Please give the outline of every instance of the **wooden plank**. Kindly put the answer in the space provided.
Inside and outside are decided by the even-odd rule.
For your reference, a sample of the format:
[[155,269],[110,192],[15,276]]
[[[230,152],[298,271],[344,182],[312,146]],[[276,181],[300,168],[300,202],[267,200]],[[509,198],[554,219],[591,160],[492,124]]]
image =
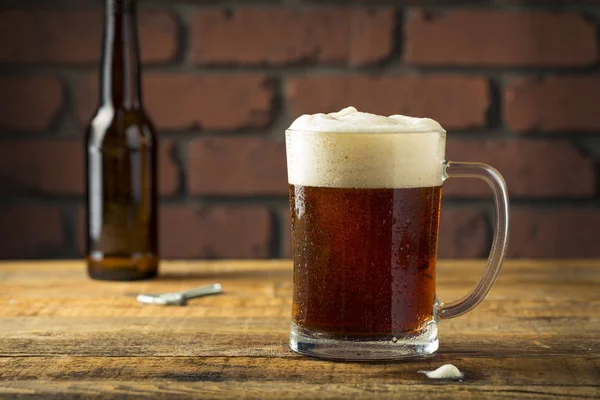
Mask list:
[[[64,355],[83,356],[165,356],[229,356],[292,357],[296,356],[288,348],[288,332],[280,330],[276,332],[265,329],[259,332],[206,331],[202,332],[184,331],[174,331],[116,332],[40,333],[0,339],[0,356],[60,356]],[[581,335],[497,334],[493,335],[467,334],[461,332],[441,336],[440,353],[477,356],[515,356],[528,357],[532,355],[562,356],[573,356],[598,354],[600,350],[600,338],[597,334]]]
[[336,384],[289,383],[275,382],[246,382],[234,384],[230,382],[166,382],[117,380],[113,381],[58,381],[30,380],[30,381],[0,382],[0,394],[4,393],[12,398],[25,396],[49,399],[79,398],[92,396],[96,398],[138,398],[167,399],[188,398],[211,399],[329,399],[352,398],[385,399],[474,399],[597,399],[600,394],[598,386],[558,386],[554,385],[524,386],[470,385],[446,382],[435,384],[404,385],[400,384],[374,384],[364,383],[352,385]]
[[[6,316],[0,319],[0,337],[19,337],[31,333],[50,332],[75,332],[83,330],[93,330],[101,332],[174,330],[199,332],[221,330],[229,333],[239,330],[251,332],[260,332],[266,330],[288,332],[292,303],[273,301],[232,301],[228,307],[221,303],[210,306],[201,302],[182,308],[167,308],[151,306],[121,306],[107,300],[106,305],[101,301],[73,305],[66,302],[23,302],[21,306],[4,311],[4,307],[0,307],[0,313]],[[555,305],[551,302],[498,302],[487,300],[472,312],[460,318],[441,321],[439,325],[441,338],[451,333],[478,334],[566,334],[600,333],[599,303],[595,301],[583,302],[578,301],[566,302]]]
[[[288,296],[291,291],[291,263],[283,261],[275,261],[264,264],[257,262],[223,262],[205,263],[196,262],[184,263],[165,263],[162,268],[163,273],[157,280],[138,282],[97,282],[86,278],[83,264],[78,262],[26,264],[10,263],[0,265],[0,286],[5,297],[32,297],[39,298],[59,296],[67,298],[130,296],[141,292],[182,290],[191,286],[221,281],[227,289],[250,295]],[[506,264],[498,282],[490,294],[490,298],[535,298],[545,296],[556,298],[587,296],[600,300],[600,295],[596,289],[600,280],[599,263],[581,262],[564,263],[542,262],[529,264],[512,261]],[[439,295],[442,300],[450,300],[467,292],[478,280],[485,265],[481,262],[440,262],[437,275]]]
[[[236,294],[214,296],[193,300],[186,307],[164,307],[138,304],[135,298],[127,297],[86,298],[76,300],[67,298],[40,299],[24,298],[7,298],[0,295],[0,313],[4,318],[21,317],[92,317],[96,318],[119,317],[191,318],[196,317],[244,318],[257,317],[289,319],[291,312],[292,297],[244,296]],[[479,308],[462,318],[469,318],[475,315],[478,319],[494,317],[519,319],[530,318],[550,318],[558,319],[563,318],[585,320],[592,324],[600,318],[596,310],[600,309],[600,299],[582,298],[563,301],[549,298],[527,299],[518,299],[508,298],[499,300],[492,298],[485,300]]]
[[[55,281],[49,278],[45,284],[34,285],[27,283],[4,282],[0,283],[3,298],[11,299],[26,298],[51,299],[56,298],[77,299],[126,297],[133,298],[140,293],[178,291],[217,282],[223,285],[226,293],[244,296],[288,297],[292,294],[291,273],[286,273],[280,277],[259,277],[255,279],[217,278],[210,280],[191,279],[180,283],[164,282],[160,280],[150,283],[114,283],[110,285],[79,280],[63,280]],[[583,297],[593,299],[600,300],[600,295],[596,289],[600,283],[591,279],[577,283],[563,282],[558,281],[549,283],[530,281],[523,279],[510,281],[505,278],[498,281],[487,298],[493,299],[516,298],[522,299],[551,298],[564,300]],[[459,282],[446,281],[438,277],[437,282],[438,297],[443,300],[452,300],[465,294],[474,286],[475,282]]]
[[[267,320],[270,328],[287,330],[291,312],[291,299],[285,298],[220,296],[196,300],[186,307],[165,307],[138,305],[135,299],[121,299],[117,298],[72,300],[66,299],[41,300],[27,299],[7,300],[1,298],[0,313],[3,317],[0,326],[0,334],[23,333],[27,331],[78,330],[90,324],[97,330],[132,329],[201,329],[205,327],[210,330],[226,328],[223,324],[238,324],[248,331],[257,328]],[[580,334],[586,331],[600,332],[600,301],[586,300],[558,301],[540,298],[533,301],[521,300],[486,300],[477,309],[461,318],[441,321],[440,326],[441,332],[506,333],[570,333],[577,325]]]
[[226,381],[231,382],[304,382],[310,376],[310,383],[317,384],[337,383],[346,385],[371,384],[437,384],[417,371],[434,369],[445,363],[452,362],[465,374],[463,383],[473,385],[541,385],[550,382],[554,385],[576,386],[600,386],[600,357],[578,357],[556,356],[551,364],[546,357],[507,357],[503,358],[438,355],[434,358],[390,363],[339,363],[325,362],[304,357],[282,359],[275,362],[267,358],[187,357],[146,357],[142,359],[135,357],[18,357],[0,358],[0,381],[18,381],[38,379],[48,381],[91,380],[103,381],[120,380],[130,381],[141,380],[180,382]]

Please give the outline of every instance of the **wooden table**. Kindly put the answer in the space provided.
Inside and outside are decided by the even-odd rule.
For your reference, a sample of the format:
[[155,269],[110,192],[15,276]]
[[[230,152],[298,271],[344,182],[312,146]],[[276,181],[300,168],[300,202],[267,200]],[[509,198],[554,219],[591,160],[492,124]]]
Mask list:
[[[218,262],[164,262],[160,279],[129,283],[89,281],[82,262],[37,262],[0,264],[0,393],[5,397],[55,398],[96,396],[103,397],[178,398],[337,398],[344,397],[409,399],[414,398],[600,398],[600,261],[508,261],[495,287],[479,308],[464,317],[441,322],[439,353],[430,359],[407,362],[381,363],[333,363],[294,355],[287,347],[292,285],[290,261]],[[447,302],[466,293],[479,277],[484,263],[477,261],[450,261],[438,263],[438,296]],[[227,294],[194,300],[186,307],[142,306],[135,301],[137,293],[175,291],[214,282],[222,283]],[[445,363],[453,363],[467,374],[463,382],[430,380],[416,371],[435,368]]]

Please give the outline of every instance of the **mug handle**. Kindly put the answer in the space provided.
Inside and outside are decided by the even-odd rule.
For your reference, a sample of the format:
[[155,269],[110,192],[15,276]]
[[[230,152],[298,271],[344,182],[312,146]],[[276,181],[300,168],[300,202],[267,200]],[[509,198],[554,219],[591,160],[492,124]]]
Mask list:
[[495,231],[490,253],[488,259],[486,269],[482,278],[475,288],[468,294],[459,300],[448,303],[440,303],[437,316],[441,319],[455,318],[472,310],[485,298],[499,275],[506,252],[508,241],[509,213],[509,202],[506,184],[501,174],[491,166],[482,163],[462,162],[456,162],[445,160],[442,167],[442,176],[443,182],[448,178],[477,178],[486,181],[492,190],[494,196],[495,210]]

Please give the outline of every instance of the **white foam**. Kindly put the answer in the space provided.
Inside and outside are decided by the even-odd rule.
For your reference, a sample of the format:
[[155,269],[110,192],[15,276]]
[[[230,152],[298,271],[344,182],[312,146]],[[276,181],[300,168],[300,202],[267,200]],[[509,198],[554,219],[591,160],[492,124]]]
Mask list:
[[304,115],[295,120],[286,133],[288,180],[289,184],[323,187],[354,188],[407,188],[440,186],[442,182],[442,165],[445,155],[445,131],[436,121],[426,118],[418,118],[396,115],[388,117],[359,112],[352,106],[335,113],[325,114]]
[[455,366],[452,364],[445,364],[435,370],[431,371],[424,371],[422,370],[417,372],[424,374],[429,378],[436,379],[460,379],[464,378],[464,374]]
[[418,118],[400,115],[392,115],[388,117],[362,112],[353,107],[348,107],[337,112],[326,114],[321,113],[312,115],[306,114],[296,119],[292,124],[289,129],[321,132],[367,132],[372,133],[376,132],[399,133],[440,132],[445,132],[441,125],[435,120],[428,118]]

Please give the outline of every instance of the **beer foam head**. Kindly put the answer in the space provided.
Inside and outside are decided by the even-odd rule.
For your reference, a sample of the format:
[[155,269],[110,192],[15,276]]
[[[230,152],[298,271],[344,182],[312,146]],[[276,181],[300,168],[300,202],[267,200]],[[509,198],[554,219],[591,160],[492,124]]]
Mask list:
[[442,182],[442,165],[445,155],[445,131],[440,124],[430,118],[417,118],[399,115],[393,115],[388,117],[360,112],[351,106],[335,113],[325,114],[304,115],[295,120],[286,133],[288,180],[290,184],[309,186],[341,188],[410,188],[439,186]]
[[376,133],[376,132],[399,133],[445,132],[441,125],[435,120],[428,118],[418,118],[400,115],[392,115],[388,117],[362,112],[353,107],[347,107],[338,112],[326,114],[321,113],[312,115],[306,114],[296,119],[289,128],[291,130],[296,130],[320,132],[337,132],[341,133],[358,132]]

